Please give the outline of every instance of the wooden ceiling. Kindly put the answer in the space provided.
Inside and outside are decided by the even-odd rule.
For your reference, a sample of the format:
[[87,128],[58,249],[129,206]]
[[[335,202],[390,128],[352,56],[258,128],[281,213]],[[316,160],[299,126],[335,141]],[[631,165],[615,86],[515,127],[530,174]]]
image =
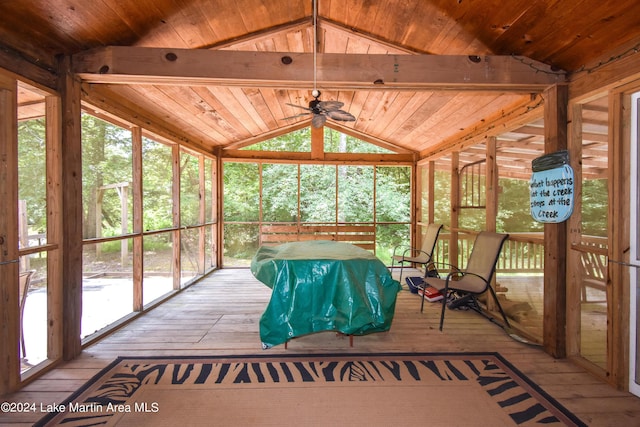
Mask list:
[[[318,55],[386,55],[391,58],[454,55],[485,59],[498,55],[512,56],[513,61],[530,68],[531,74],[570,76],[636,47],[640,40],[640,4],[635,0],[604,2],[597,0],[420,0],[318,0]],[[108,46],[254,52],[258,55],[269,52],[300,54],[312,54],[314,36],[312,0],[25,0],[0,2],[0,47],[47,69],[56,70],[56,55],[72,55],[80,61],[87,53]],[[219,148],[238,148],[309,125],[309,118],[284,119],[302,111],[286,104],[309,105],[311,85],[221,83],[141,80],[133,84],[87,79],[83,89],[87,100],[100,109],[115,100],[118,107],[110,110],[127,114],[146,123],[161,136],[174,137],[212,153]],[[465,88],[433,85],[394,87],[388,78],[382,85],[355,87],[325,83],[322,76],[328,75],[324,63],[317,78],[322,100],[339,100],[356,118],[355,122],[329,122],[329,126],[380,145],[425,157],[466,138],[483,123],[517,110],[538,108],[543,104],[539,88],[528,90],[509,85]],[[499,135],[499,154],[511,170],[524,172],[530,166],[530,159],[542,153],[542,122],[538,120]],[[606,138],[606,109],[594,101],[593,108],[585,110],[585,143],[596,158]],[[22,91],[22,118],[34,115],[33,99]],[[350,64],[355,74],[369,75],[364,59],[362,69]],[[311,82],[312,67],[307,67],[303,82]],[[434,70],[424,69],[427,80]],[[594,172],[602,166],[594,159]],[[482,149],[468,147],[469,154]]]

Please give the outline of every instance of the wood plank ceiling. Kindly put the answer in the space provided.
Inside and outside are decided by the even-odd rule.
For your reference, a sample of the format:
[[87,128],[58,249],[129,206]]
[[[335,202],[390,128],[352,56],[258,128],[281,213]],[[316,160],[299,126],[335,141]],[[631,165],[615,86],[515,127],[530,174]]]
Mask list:
[[[514,55],[572,73],[630,51],[640,42],[640,6],[637,0],[622,0],[613,3],[594,0],[488,0],[480,1],[458,0],[318,0],[318,53],[404,55]],[[0,48],[54,70],[56,54],[74,55],[105,46],[126,46],[270,52],[312,53],[313,49],[312,0],[114,0],[24,0],[0,4]],[[87,100],[115,99],[123,109],[147,117],[166,132],[207,151],[240,147],[308,125],[308,117],[285,120],[301,111],[286,104],[309,105],[311,88],[248,87],[215,85],[117,84],[84,84]],[[322,90],[322,100],[340,100],[357,121],[329,125],[335,128],[398,151],[427,154],[448,141],[457,141],[488,119],[532,103],[531,93],[490,91],[420,90]],[[503,162],[509,163],[516,175],[542,152],[542,121],[502,134],[498,145]],[[606,126],[597,125],[587,133],[591,150],[606,143]],[[33,99],[21,90],[22,118],[34,115]],[[606,124],[606,109],[593,108],[593,123]]]

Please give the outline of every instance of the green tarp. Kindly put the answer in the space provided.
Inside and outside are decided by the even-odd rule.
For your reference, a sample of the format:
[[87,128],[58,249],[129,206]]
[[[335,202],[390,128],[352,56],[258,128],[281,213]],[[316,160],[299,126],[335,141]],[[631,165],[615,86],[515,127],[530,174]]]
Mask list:
[[330,241],[309,241],[289,243],[273,247],[264,246],[259,249],[251,263],[251,270],[255,277],[273,290],[270,301],[260,320],[260,335],[264,349],[286,342],[292,338],[315,332],[326,331],[336,331],[349,335],[360,335],[389,330],[393,318],[397,294],[401,289],[400,283],[392,278],[384,264],[370,252],[350,244]]

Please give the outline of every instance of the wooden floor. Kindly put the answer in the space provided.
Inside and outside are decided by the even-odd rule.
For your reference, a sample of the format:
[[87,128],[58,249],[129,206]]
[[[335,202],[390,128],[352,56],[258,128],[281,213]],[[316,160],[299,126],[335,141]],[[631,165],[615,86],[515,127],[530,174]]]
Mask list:
[[[428,304],[424,313],[420,313],[418,297],[404,290],[399,295],[391,331],[354,338],[354,347],[349,347],[349,339],[328,332],[301,337],[290,342],[286,350],[283,345],[262,351],[258,329],[259,319],[270,297],[270,289],[255,280],[247,269],[218,271],[99,342],[85,349],[80,357],[61,366],[28,385],[19,393],[3,398],[3,401],[43,404],[60,403],[117,356],[138,355],[198,355],[288,353],[365,352],[402,352],[497,351],[562,404],[590,426],[640,426],[640,399],[612,388],[567,360],[555,360],[540,349],[513,340],[500,328],[476,313],[448,310],[443,333],[437,330],[440,304]],[[0,425],[30,425],[41,417],[42,413],[0,414]],[[380,422],[386,425],[392,422],[391,418]]]

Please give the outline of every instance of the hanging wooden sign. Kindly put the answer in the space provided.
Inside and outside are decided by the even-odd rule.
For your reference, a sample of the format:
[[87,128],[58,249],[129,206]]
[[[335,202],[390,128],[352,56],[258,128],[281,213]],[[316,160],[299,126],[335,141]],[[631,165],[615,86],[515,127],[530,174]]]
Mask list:
[[567,220],[573,212],[574,200],[574,174],[572,168],[568,164],[568,153],[566,150],[541,156],[532,161],[532,176],[530,182],[530,211],[532,216],[536,221],[546,223],[559,223]]

